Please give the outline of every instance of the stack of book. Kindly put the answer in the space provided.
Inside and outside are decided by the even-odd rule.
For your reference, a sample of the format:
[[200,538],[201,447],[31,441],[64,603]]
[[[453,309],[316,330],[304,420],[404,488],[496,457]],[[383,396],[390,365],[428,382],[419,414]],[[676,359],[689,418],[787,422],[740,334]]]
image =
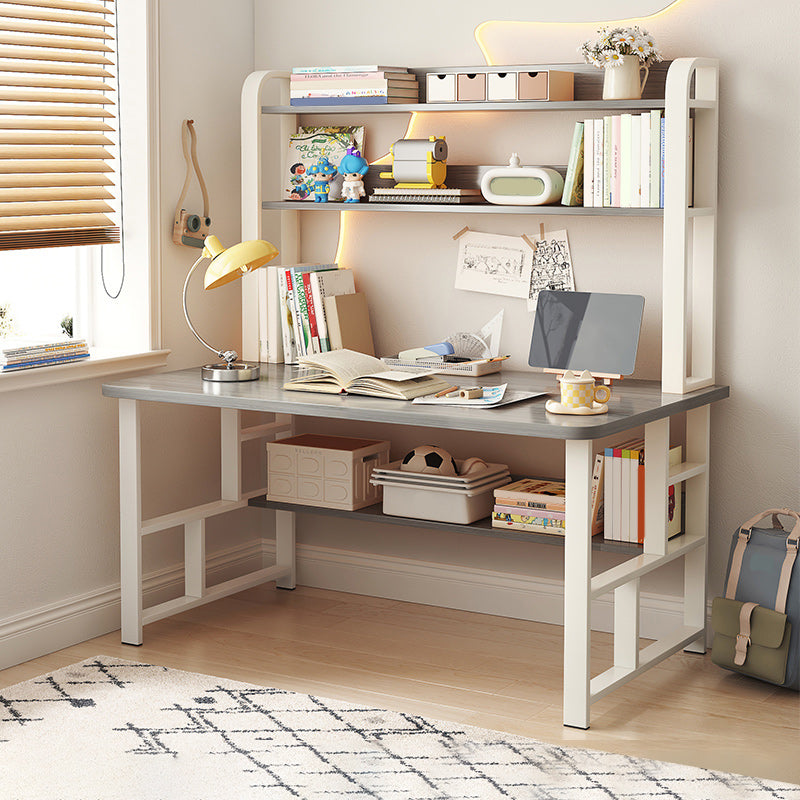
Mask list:
[[630,114],[612,115],[576,123],[567,168],[562,204],[588,207],[663,208],[664,192],[664,120],[660,109],[639,115]]
[[326,311],[325,298],[356,294],[352,270],[339,270],[335,264],[305,264],[277,267],[278,293],[285,363],[297,363],[298,357],[327,352],[334,349],[331,339],[331,328]]
[[[605,526],[604,539],[642,544],[644,540],[644,476],[645,472],[644,443],[640,440],[622,443],[617,447],[605,448],[605,479],[604,483],[605,509]],[[668,490],[667,526],[669,539],[681,533],[682,500],[680,486],[670,485]],[[669,466],[675,466],[681,462],[682,450],[680,445],[669,450]]]
[[305,67],[293,68],[290,80],[290,105],[297,106],[353,105],[376,105],[394,103],[418,103],[419,87],[415,75],[403,67],[389,67],[376,65]]
[[66,363],[86,358],[89,354],[88,347],[85,339],[57,339],[49,340],[43,339],[25,342],[18,340],[6,340],[0,348],[0,364],[3,372],[26,369],[37,367]]

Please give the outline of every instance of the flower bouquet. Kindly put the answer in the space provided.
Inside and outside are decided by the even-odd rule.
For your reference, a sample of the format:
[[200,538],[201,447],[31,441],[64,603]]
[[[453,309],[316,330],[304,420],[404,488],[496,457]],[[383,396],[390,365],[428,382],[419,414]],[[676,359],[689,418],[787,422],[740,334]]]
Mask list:
[[648,66],[653,63],[661,61],[663,57],[657,49],[653,38],[647,31],[636,26],[628,28],[619,27],[609,28],[602,28],[598,31],[599,37],[596,41],[585,41],[579,49],[586,62],[600,68],[617,65],[623,62],[623,56],[636,56],[641,65]]

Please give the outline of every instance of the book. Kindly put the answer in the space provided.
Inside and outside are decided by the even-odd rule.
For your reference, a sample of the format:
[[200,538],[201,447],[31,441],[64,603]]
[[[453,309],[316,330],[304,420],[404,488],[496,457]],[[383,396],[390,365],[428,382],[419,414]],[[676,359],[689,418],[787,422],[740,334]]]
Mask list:
[[640,173],[640,207],[644,208],[649,207],[650,201],[650,185],[651,177],[650,154],[651,116],[649,113],[641,115],[640,120],[640,132],[641,136],[640,149],[641,160]]
[[584,156],[583,173],[583,205],[586,207],[594,207],[594,201],[594,124],[595,120],[591,119],[584,120],[583,152]]
[[664,208],[664,192],[665,170],[665,119],[661,118],[660,123],[659,157],[660,190],[659,193],[659,201],[657,207]]
[[621,115],[613,115],[611,119],[611,169],[610,173],[611,177],[610,202],[610,207],[620,207],[621,197]]
[[353,293],[326,297],[323,301],[331,349],[333,351],[341,349],[353,350],[371,356],[375,355],[366,297],[363,293]]
[[629,114],[621,114],[620,119],[619,171],[619,182],[620,182],[618,203],[619,207],[632,207],[632,200],[631,172],[632,168],[632,122],[633,116]]
[[523,515],[508,514],[503,512],[492,511],[492,527],[497,528],[507,528],[532,532],[549,533],[557,535],[565,535],[565,526],[563,520],[540,518]]
[[583,206],[584,190],[583,182],[584,160],[584,122],[576,122],[575,126],[568,161],[561,204],[567,206]]
[[660,206],[661,186],[661,109],[650,111],[650,125],[651,129],[650,146],[650,178],[649,207],[656,208]]
[[408,400],[425,395],[434,394],[451,386],[450,381],[432,374],[423,374],[390,369],[376,357],[344,349],[299,358],[301,366],[306,367],[299,375],[286,383],[283,388],[287,390],[320,392],[331,394],[357,394],[399,400]]
[[411,103],[411,98],[418,99],[418,84],[408,83],[394,88],[383,81],[383,85],[345,86],[314,87],[290,90],[290,100],[307,98],[311,99],[316,98],[322,100],[333,98],[387,97],[407,97]]
[[602,207],[604,203],[605,192],[604,187],[605,174],[604,161],[604,147],[605,123],[604,119],[596,119],[594,122],[594,148],[593,161],[594,165],[593,188],[593,207]]
[[333,164],[337,166],[346,153],[347,147],[353,145],[363,152],[364,136],[364,125],[354,125],[350,126],[301,126],[297,134],[289,136],[284,183],[284,199],[310,202],[314,202],[313,179],[307,172],[323,155]]
[[631,119],[631,132],[629,157],[630,161],[629,178],[631,207],[639,208],[641,205],[641,127],[642,115],[633,115]]
[[380,79],[401,81],[417,81],[416,75],[412,73],[386,70],[364,71],[352,72],[348,71],[332,72],[293,73],[290,79],[290,85],[319,84],[336,81],[341,82],[357,82],[365,80]]
[[514,516],[523,516],[530,519],[547,519],[564,521],[566,515],[564,511],[530,508],[526,508],[510,505],[504,505],[496,504],[493,510],[497,513],[510,514]]
[[603,172],[603,180],[602,184],[603,200],[602,205],[609,208],[612,204],[612,123],[611,116],[604,116],[603,121],[602,156]]
[[495,500],[505,505],[507,500],[522,500],[527,502],[548,503],[563,509],[565,505],[565,483],[561,481],[555,481],[536,478],[523,478],[494,490]]
[[592,478],[590,500],[592,535],[597,535],[603,532],[604,526],[603,480],[605,459],[603,452],[595,455],[595,461]]
[[332,271],[310,272],[311,282],[311,288],[317,320],[318,336],[319,334],[321,352],[327,352],[332,349],[328,330],[326,313],[324,303],[325,298],[335,296],[355,293],[354,276],[352,270],[343,269]]
[[311,274],[307,272],[302,275],[303,289],[307,311],[311,338],[312,352],[317,353],[322,352],[318,329],[317,317],[313,295],[311,289]]
[[32,339],[7,339],[3,341],[0,350],[0,358],[12,358],[37,354],[52,353],[60,353],[64,351],[70,351],[83,349],[87,347],[86,339],[75,339],[65,338],[52,340]]
[[44,366],[62,364],[87,358],[90,354],[87,352],[72,352],[66,355],[49,356],[45,355],[3,364],[1,372],[7,372],[20,370]]
[[371,78],[359,80],[319,80],[293,81],[290,85],[290,97],[322,95],[332,93],[344,95],[355,94],[365,90],[376,90],[380,93],[385,93],[389,90],[396,90],[404,92],[418,92],[418,82],[414,80],[378,79]]
[[359,105],[377,105],[397,103],[416,103],[416,95],[412,98],[406,97],[388,96],[333,97],[299,98],[290,98],[290,105],[295,106],[336,106]]
[[280,318],[283,361],[288,364],[296,363],[299,355],[301,325],[299,315],[299,306],[295,301],[295,283],[299,274],[302,285],[302,277],[303,273],[332,272],[338,271],[336,264],[302,264],[293,266],[276,266],[278,287],[278,314]]
[[296,67],[292,68],[292,75],[307,74],[344,73],[383,72],[389,72],[408,73],[408,68],[376,65],[357,65],[353,66],[326,66]]

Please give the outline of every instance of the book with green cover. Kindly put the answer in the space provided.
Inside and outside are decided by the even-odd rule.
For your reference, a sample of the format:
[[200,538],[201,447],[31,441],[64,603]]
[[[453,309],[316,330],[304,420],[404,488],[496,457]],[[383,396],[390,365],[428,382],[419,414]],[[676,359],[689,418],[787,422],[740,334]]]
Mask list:
[[584,183],[583,179],[584,163],[584,122],[577,122],[575,126],[568,161],[561,203],[566,206],[582,206],[584,202]]

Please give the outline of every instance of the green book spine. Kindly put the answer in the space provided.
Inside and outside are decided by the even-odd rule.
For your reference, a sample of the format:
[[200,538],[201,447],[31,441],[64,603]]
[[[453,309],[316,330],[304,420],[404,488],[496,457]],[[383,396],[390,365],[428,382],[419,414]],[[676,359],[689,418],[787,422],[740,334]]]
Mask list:
[[568,162],[562,198],[562,205],[569,206],[582,206],[584,202],[583,172],[584,168],[584,123],[579,121],[575,125]]

